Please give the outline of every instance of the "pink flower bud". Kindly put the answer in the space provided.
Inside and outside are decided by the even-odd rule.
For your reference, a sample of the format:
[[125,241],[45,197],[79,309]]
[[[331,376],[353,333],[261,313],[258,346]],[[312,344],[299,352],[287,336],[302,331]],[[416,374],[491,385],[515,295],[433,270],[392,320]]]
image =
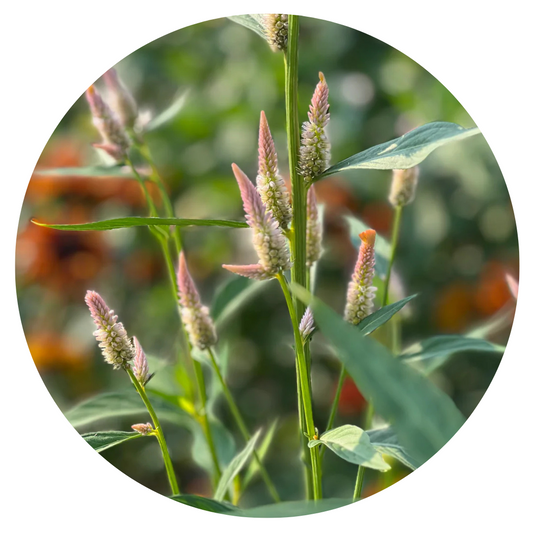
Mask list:
[[135,356],[133,362],[133,372],[140,385],[144,387],[148,381],[150,376],[149,371],[148,362],[146,356],[142,347],[135,335],[133,338],[133,342],[135,350]]
[[408,169],[397,169],[393,170],[393,175],[389,197],[389,200],[392,206],[397,207],[403,206],[409,204],[414,200],[419,174],[419,167],[416,166]]
[[225,264],[221,266],[230,272],[252,279],[262,281],[267,280],[272,278],[272,274],[266,271],[262,266],[258,264],[244,265],[227,265]]
[[101,296],[94,291],[87,291],[85,299],[97,328],[94,334],[96,338],[100,342],[99,346],[102,350],[103,355],[106,362],[113,365],[113,369],[126,368],[135,356],[135,351],[125,329],[121,323],[117,321],[118,317],[109,308]]
[[315,329],[314,324],[314,318],[310,307],[307,308],[302,318],[299,326],[299,330],[303,341],[307,339]]
[[154,431],[154,430],[152,426],[149,422],[147,423],[142,423],[131,425],[132,429],[141,434],[145,436],[149,435],[150,433]]
[[288,35],[288,15],[284,14],[265,14],[262,18],[264,28],[268,43],[273,51],[284,51],[287,49]]
[[104,81],[109,89],[109,94],[111,101],[111,106],[118,116],[122,124],[127,127],[133,127],[138,115],[137,105],[132,95],[129,91],[123,84],[118,76],[117,71],[113,68],[106,72],[103,76]]
[[307,198],[307,212],[306,241],[307,266],[310,268],[320,257],[322,250],[321,246],[322,240],[322,227],[319,219],[317,201],[313,184],[309,188]]
[[375,258],[374,246],[376,233],[372,228],[359,234],[362,242],[361,246],[359,250],[357,262],[355,266],[351,281],[348,286],[346,307],[345,308],[344,319],[352,324],[356,325],[369,315],[372,311],[376,288],[372,286],[374,274]]
[[214,325],[209,313],[209,309],[201,304],[200,297],[193,280],[188,270],[184,254],[181,252],[179,258],[179,267],[177,275],[178,289],[178,293],[182,320],[189,335],[190,342],[200,350],[204,350],[216,343],[217,337]]

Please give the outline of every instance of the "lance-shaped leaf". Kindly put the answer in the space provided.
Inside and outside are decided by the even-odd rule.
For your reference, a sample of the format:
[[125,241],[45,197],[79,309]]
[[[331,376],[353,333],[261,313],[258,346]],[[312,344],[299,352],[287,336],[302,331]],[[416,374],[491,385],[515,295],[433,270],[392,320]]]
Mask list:
[[253,452],[255,445],[260,433],[260,429],[249,441],[245,447],[240,453],[236,455],[223,472],[213,498],[216,500],[222,500],[225,494],[229,488],[232,481],[245,465]]
[[259,14],[244,14],[246,15],[229,16],[228,19],[249,29],[257,34],[267,41],[267,38],[262,21],[262,16]]
[[348,505],[352,503],[352,499],[336,498],[330,498],[314,501],[305,500],[295,501],[286,501],[278,503],[266,505],[244,510],[240,509],[227,513],[235,516],[261,518],[274,518],[293,517],[318,513],[327,511]]
[[377,413],[391,424],[397,433],[400,443],[410,451],[416,461],[423,463],[435,454],[458,430],[465,420],[451,399],[420,373],[395,358],[387,348],[346,323],[340,316],[300,286],[293,284],[292,291],[306,304],[311,304],[315,320],[323,334],[336,350],[336,354],[354,380],[364,397],[373,404]]
[[397,435],[391,427],[385,427],[383,428],[369,430],[366,432],[372,444],[380,453],[388,455],[398,460],[409,468],[413,470],[420,466],[420,463],[415,460],[399,442]]
[[110,431],[103,431],[101,432],[87,433],[82,435],[82,438],[94,449],[99,453],[112,447],[127,441],[144,436],[138,432]]
[[481,133],[478,128],[466,129],[454,123],[442,122],[432,122],[424,125],[413,130],[398,138],[370,148],[352,156],[332,166],[314,180],[317,181],[325,177],[345,170],[356,169],[405,169],[410,168],[418,164],[437,148],[450,142],[460,140]]
[[337,455],[348,462],[364,466],[364,467],[383,471],[390,470],[391,467],[385,462],[380,453],[373,445],[364,430],[354,425],[344,425],[331,430],[321,435],[319,439],[309,441],[309,447],[311,448],[319,444],[324,444]]
[[200,496],[191,494],[180,494],[176,495],[170,496],[171,499],[180,503],[203,510],[212,512],[225,514],[239,511],[239,509],[228,502],[218,501]]
[[143,130],[148,132],[157,129],[174,118],[183,108],[189,94],[189,90],[186,90],[179,93],[168,107],[158,115],[150,120],[143,129]]
[[387,322],[397,313],[410,301],[418,295],[415,294],[381,308],[364,319],[356,326],[364,335],[368,335]]
[[102,231],[132,227],[153,226],[177,226],[181,227],[190,226],[212,226],[236,228],[246,228],[249,226],[244,222],[227,220],[195,219],[169,218],[149,217],[124,217],[96,222],[77,224],[49,224],[38,222],[34,219],[31,220],[32,223],[39,226],[64,231]]

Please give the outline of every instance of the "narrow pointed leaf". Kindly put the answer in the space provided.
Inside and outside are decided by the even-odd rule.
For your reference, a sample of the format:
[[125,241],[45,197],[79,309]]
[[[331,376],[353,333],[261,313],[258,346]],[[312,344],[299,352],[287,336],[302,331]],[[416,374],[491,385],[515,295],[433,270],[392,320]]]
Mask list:
[[215,493],[214,498],[216,500],[222,500],[230,485],[233,480],[239,473],[250,457],[260,433],[259,430],[249,441],[243,450],[237,455],[233,459],[223,472]]
[[239,509],[228,502],[222,501],[218,501],[200,496],[191,494],[181,494],[170,496],[171,499],[180,503],[203,510],[212,512],[225,514],[239,511]]
[[[214,417],[210,417],[209,421],[218,459],[222,468],[230,463],[234,457],[236,452],[236,447],[234,437],[219,420]],[[193,437],[193,443],[191,451],[192,457],[195,463],[210,474],[214,472],[214,467],[211,452],[208,444],[206,440],[205,433],[200,425],[196,424],[192,429]]]
[[45,169],[36,169],[33,175],[42,176],[65,177],[112,177],[135,178],[129,167],[120,165],[106,166],[100,166],[70,167],[47,168]]
[[137,432],[113,431],[103,431],[101,432],[87,433],[82,435],[83,439],[94,449],[99,453],[105,450],[122,443],[136,438],[143,437],[143,435]]
[[52,229],[67,231],[102,231],[132,227],[153,226],[177,226],[181,227],[190,226],[214,226],[236,228],[247,228],[248,226],[245,222],[226,220],[194,219],[170,218],[146,217],[124,217],[96,222],[77,224],[45,224],[32,219],[32,223],[36,225]]
[[364,319],[356,326],[362,334],[368,335],[384,324],[403,308],[407,303],[418,295],[415,294],[381,308]]
[[235,516],[261,518],[274,518],[293,517],[318,513],[327,511],[348,505],[352,503],[352,499],[336,498],[332,498],[313,501],[304,500],[298,501],[289,501],[261,506],[245,510],[241,509],[228,513]]
[[261,19],[261,15],[253,14],[247,14],[245,15],[229,16],[228,19],[247,28],[251,30],[266,40],[267,39]]
[[388,455],[396,459],[411,469],[414,470],[422,464],[417,462],[406,450],[399,442],[397,435],[391,427],[386,427],[377,429],[369,430],[366,432],[372,444],[380,453]]
[[407,448],[419,463],[425,462],[437,452],[458,430],[466,420],[450,398],[420,373],[393,357],[387,348],[349,325],[336,313],[300,286],[293,284],[293,293],[306,304],[311,304],[315,319],[321,331],[336,350],[336,354],[351,376],[366,399],[373,404],[377,413],[392,425],[398,436],[400,443]]
[[478,128],[466,129],[454,123],[442,122],[432,122],[417,128],[400,137],[373,147],[352,156],[330,167],[314,181],[345,170],[356,169],[405,169],[410,168],[418,164],[437,148],[452,141],[456,141],[481,133]]
[[373,445],[364,430],[354,425],[344,425],[324,433],[318,440],[309,441],[310,447],[314,447],[318,443],[324,444],[337,455],[348,462],[364,466],[364,467],[383,471],[390,470],[390,466],[384,461],[379,451]]
[[148,132],[157,129],[174,118],[183,108],[189,94],[189,90],[186,90],[177,95],[173,102],[167,108],[154,118],[144,127],[144,131]]

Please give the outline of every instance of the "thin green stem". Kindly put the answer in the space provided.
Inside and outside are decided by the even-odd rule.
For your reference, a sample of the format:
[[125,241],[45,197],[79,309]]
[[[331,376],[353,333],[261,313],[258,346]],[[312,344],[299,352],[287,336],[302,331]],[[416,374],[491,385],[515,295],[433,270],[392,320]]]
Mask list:
[[159,443],[169,482],[173,496],[180,493],[180,492],[177,480],[168,449],[162,428],[159,421],[156,413],[153,408],[149,399],[143,387],[138,381],[130,367],[126,367],[126,370],[135,388],[141,397],[153,421],[155,435]]
[[[301,398],[304,412],[305,424],[301,429],[302,433],[306,432],[309,437],[315,436],[315,427],[313,417],[312,403],[310,383],[304,348],[299,329],[299,324],[290,291],[284,276],[281,272],[277,277],[285,297],[293,328],[296,350],[296,363],[300,379],[301,393]],[[310,452],[313,486],[313,496],[315,500],[322,499],[321,472],[317,447],[310,448]]]
[[402,206],[397,206],[395,209],[395,213],[392,232],[391,243],[391,254],[388,266],[386,278],[385,283],[382,305],[383,306],[387,305],[388,295],[391,276],[393,264],[395,259],[399,236],[401,219],[402,213]]
[[[232,413],[234,419],[246,443],[250,440],[251,436],[230,390],[227,385],[211,347],[207,349],[214,369],[218,379],[221,385],[228,404]],[[259,468],[264,481],[271,495],[275,502],[279,502],[281,501],[278,493],[273,483],[256,450],[254,449],[253,454]]]

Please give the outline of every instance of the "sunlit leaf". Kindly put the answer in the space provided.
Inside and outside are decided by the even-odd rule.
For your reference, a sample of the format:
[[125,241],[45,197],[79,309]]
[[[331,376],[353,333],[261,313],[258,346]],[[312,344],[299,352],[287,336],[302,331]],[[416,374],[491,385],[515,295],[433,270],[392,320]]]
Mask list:
[[366,432],[372,444],[380,453],[388,455],[396,459],[411,469],[414,470],[421,465],[406,451],[406,449],[399,443],[397,435],[391,427],[382,428],[369,430]]
[[189,94],[189,90],[186,90],[179,93],[168,107],[158,115],[149,121],[147,125],[142,129],[145,131],[152,131],[160,127],[174,118],[181,111],[184,106],[186,101]]
[[246,15],[229,16],[228,19],[249,29],[253,31],[260,36],[266,40],[267,39],[262,22],[262,16],[259,14],[244,14]]
[[364,335],[368,335],[384,324],[403,308],[407,303],[418,295],[415,294],[381,308],[364,319],[356,326]]
[[137,432],[111,431],[103,431],[101,432],[87,433],[80,436],[94,449],[99,453],[112,447],[127,441],[144,436]]
[[431,122],[415,129],[398,138],[370,148],[352,156],[332,166],[314,180],[317,181],[325,177],[345,170],[356,169],[405,169],[410,168],[418,164],[437,148],[452,141],[456,141],[481,133],[478,128],[466,129],[454,123],[442,122]]

